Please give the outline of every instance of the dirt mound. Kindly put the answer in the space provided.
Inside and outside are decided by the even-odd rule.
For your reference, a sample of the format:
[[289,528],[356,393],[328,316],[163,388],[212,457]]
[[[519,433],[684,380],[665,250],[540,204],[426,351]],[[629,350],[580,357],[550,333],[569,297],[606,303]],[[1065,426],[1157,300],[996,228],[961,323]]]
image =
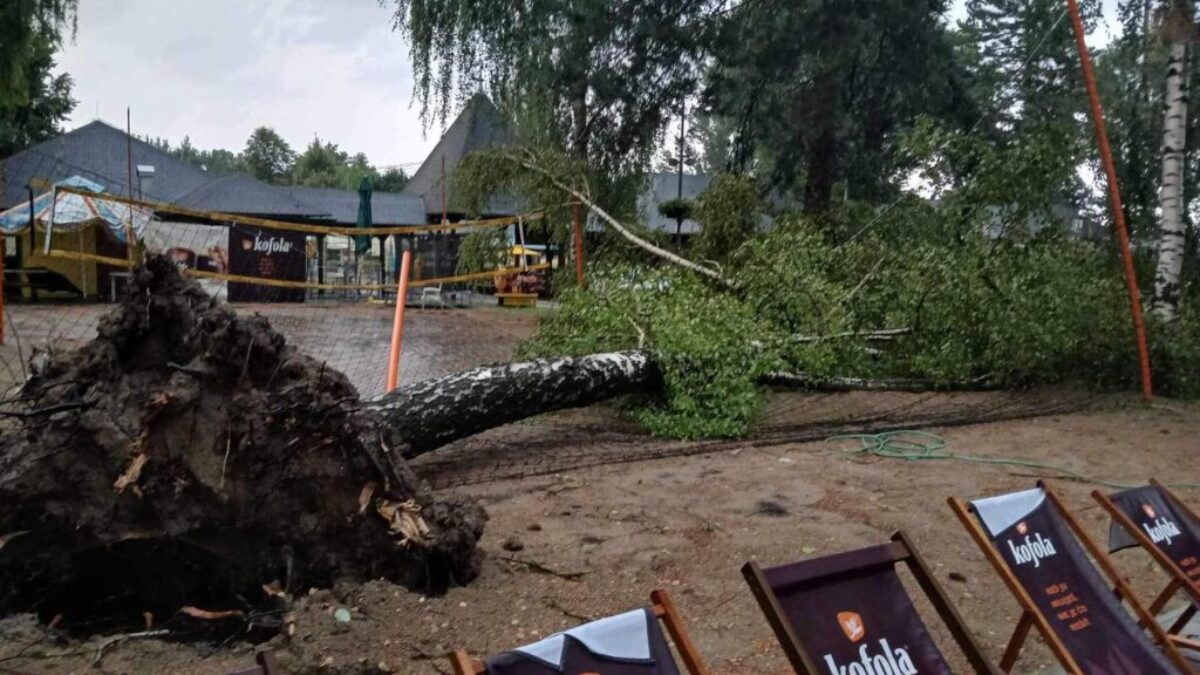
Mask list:
[[41,356],[12,411],[17,423],[0,436],[0,614],[35,611],[44,621],[62,613],[64,627],[90,631],[143,626],[145,611],[162,620],[186,606],[237,611],[236,618],[270,630],[279,625],[282,611],[270,605],[277,593],[330,585],[339,577],[385,578],[426,591],[469,580],[478,573],[477,543],[487,515],[474,503],[434,500],[426,486],[382,443],[378,417],[361,414],[358,393],[343,375],[296,351],[261,317],[240,316],[185,279],[163,258],[152,258],[134,273],[127,296],[99,325],[97,338],[76,352]]

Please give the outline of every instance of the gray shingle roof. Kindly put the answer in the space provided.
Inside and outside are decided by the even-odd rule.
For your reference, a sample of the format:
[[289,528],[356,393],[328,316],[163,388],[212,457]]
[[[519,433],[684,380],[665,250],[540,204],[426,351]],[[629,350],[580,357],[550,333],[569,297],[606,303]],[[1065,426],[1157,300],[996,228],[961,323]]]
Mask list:
[[[359,196],[357,190],[296,186],[285,188],[294,198],[312,207],[315,211],[331,215],[333,219],[340,224],[356,224],[359,201]],[[426,222],[426,214],[420,197],[401,193],[376,192],[372,193],[371,203],[373,223],[378,226],[418,225]]]
[[[154,178],[140,185],[140,192],[145,198],[160,201],[171,201],[213,179],[212,175],[135,138],[130,143],[124,131],[97,120],[55,138],[36,145],[1,161],[5,187],[2,200],[5,206],[26,198],[25,186],[33,181],[44,181],[48,184],[76,175],[101,183],[109,193],[126,194],[128,179],[128,152],[131,147],[134,165],[151,165],[155,167]],[[139,194],[138,179],[135,172],[133,193]]]
[[[487,97],[477,93],[469,101],[429,155],[405,186],[402,192],[422,198],[425,211],[430,215],[440,214],[442,209],[442,163],[444,157],[446,175],[448,179],[461,159],[473,152],[514,142],[514,136],[505,126],[501,113]],[[493,215],[515,214],[513,200],[505,198],[494,198],[489,204],[488,212]],[[447,184],[447,203],[451,212],[462,207],[456,204],[451,190],[453,184]]]
[[214,179],[175,200],[176,204],[187,208],[246,215],[295,217],[329,219],[332,214],[308,203],[300,201],[285,187],[270,185],[243,174],[235,174]]
[[[154,165],[154,177],[139,186],[135,175],[134,194],[149,200],[172,203],[191,209],[293,219],[332,220],[340,224],[353,224],[357,221],[358,195],[356,190],[271,185],[244,174],[217,177],[135,138],[130,143],[125,132],[101,121],[95,121],[0,161],[4,187],[0,205],[7,206],[27,199],[26,185],[32,181],[56,182],[72,176],[79,176],[102,184],[107,192],[125,195],[128,172],[128,152],[131,145],[134,165]],[[426,222],[426,212],[420,195],[376,192],[372,195],[372,211],[377,225],[412,225]],[[474,132],[459,149],[480,147],[481,135]],[[440,213],[440,186],[438,182],[434,210]],[[435,162],[432,158],[425,163],[437,165],[436,178],[440,179],[440,156]],[[482,101],[499,120],[499,112],[483,97]],[[40,182],[34,192],[43,191]]]

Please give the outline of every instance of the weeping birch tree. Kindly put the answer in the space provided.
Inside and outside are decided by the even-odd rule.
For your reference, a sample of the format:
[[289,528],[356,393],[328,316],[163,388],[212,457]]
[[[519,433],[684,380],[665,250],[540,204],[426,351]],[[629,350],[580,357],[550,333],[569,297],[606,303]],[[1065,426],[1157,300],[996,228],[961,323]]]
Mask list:
[[456,102],[482,90],[503,110],[523,118],[529,128],[524,143],[557,146],[600,170],[619,174],[644,167],[678,101],[694,89],[700,75],[700,60],[706,32],[722,0],[427,0],[395,0],[395,25],[410,44],[417,94],[426,123],[444,121]]
[[1162,141],[1162,172],[1159,202],[1161,214],[1158,261],[1155,279],[1153,311],[1162,321],[1169,322],[1176,320],[1181,292],[1180,278],[1186,243],[1186,222],[1184,216],[1184,184],[1187,114],[1187,97],[1186,66],[1188,45],[1194,36],[1193,6],[1190,0],[1170,0],[1164,27],[1169,48],[1164,99],[1164,121]]

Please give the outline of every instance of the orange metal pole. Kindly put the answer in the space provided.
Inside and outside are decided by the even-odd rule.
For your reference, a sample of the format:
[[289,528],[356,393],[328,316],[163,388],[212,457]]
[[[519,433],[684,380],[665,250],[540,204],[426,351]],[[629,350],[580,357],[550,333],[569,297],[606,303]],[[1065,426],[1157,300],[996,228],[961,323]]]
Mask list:
[[1084,28],[1077,0],[1066,0],[1073,26],[1083,74],[1089,97],[1096,137],[1107,181],[1109,200],[1123,260],[1125,277],[1129,295],[1133,322],[1140,364],[1143,399],[1149,403],[1153,396],[1149,355],[1140,296],[1117,176],[1090,54],[1086,44]]
[[396,389],[398,383],[399,369],[403,330],[404,312],[410,272],[411,256],[410,249],[403,252],[399,278],[396,305],[389,358],[386,392],[390,392]]
[[4,285],[3,281],[4,273],[4,260],[6,253],[6,237],[0,232],[0,345],[4,345],[5,336],[4,332],[5,324],[5,306]]

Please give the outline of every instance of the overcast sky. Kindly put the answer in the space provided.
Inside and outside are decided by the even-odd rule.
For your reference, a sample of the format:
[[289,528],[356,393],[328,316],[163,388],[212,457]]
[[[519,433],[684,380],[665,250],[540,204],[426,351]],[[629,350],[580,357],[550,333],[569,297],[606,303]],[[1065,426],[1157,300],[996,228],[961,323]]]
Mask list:
[[[435,144],[441,128],[423,131],[417,106],[412,103],[412,77],[407,45],[391,28],[391,10],[372,0],[80,0],[79,34],[60,57],[60,66],[72,75],[78,106],[67,125],[71,129],[98,117],[123,128],[126,106],[131,106],[134,133],[166,138],[175,145],[187,135],[198,148],[222,147],[238,152],[255,126],[272,126],[298,151],[317,135],[351,152],[365,152],[376,165],[403,165],[410,174]],[[954,0],[953,18],[959,17],[963,0]],[[1117,0],[1104,0],[1106,8]]]
[[126,106],[131,106],[133,133],[167,138],[174,144],[187,135],[197,147],[240,150],[255,126],[273,126],[295,149],[301,149],[317,135],[351,152],[364,151],[374,163],[387,165],[420,162],[436,142],[439,128],[424,135],[412,97],[412,78],[407,46],[391,27],[391,12],[374,0],[80,0],[77,40],[65,48],[59,63],[73,78],[77,107],[68,125],[70,129],[98,118],[124,128]]

